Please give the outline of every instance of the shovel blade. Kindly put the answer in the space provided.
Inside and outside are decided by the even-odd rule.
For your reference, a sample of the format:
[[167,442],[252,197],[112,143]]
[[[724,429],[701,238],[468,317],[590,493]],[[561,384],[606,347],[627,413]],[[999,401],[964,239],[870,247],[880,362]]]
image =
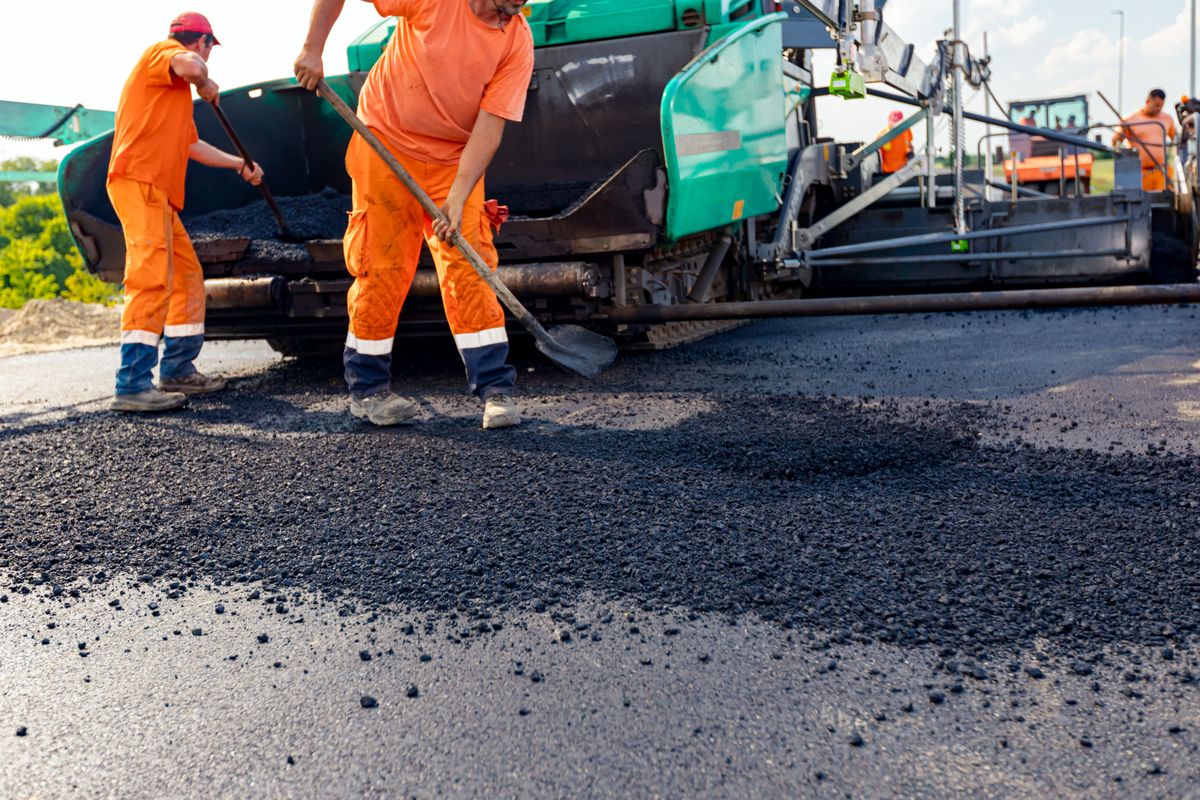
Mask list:
[[546,357],[563,367],[587,378],[593,378],[613,363],[617,355],[617,347],[614,341],[610,338],[576,325],[560,325],[548,331],[548,340],[538,339],[536,346]]

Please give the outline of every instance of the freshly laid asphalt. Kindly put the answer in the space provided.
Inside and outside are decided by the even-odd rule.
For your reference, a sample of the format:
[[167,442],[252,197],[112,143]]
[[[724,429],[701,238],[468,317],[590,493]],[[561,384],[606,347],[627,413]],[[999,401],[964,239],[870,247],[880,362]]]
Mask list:
[[576,381],[528,355],[519,358],[527,423],[517,431],[483,432],[452,351],[397,365],[396,389],[420,399],[425,415],[406,429],[377,430],[349,418],[337,362],[283,362],[259,343],[212,343],[200,366],[238,377],[232,389],[173,415],[130,419],[103,410],[116,353],[109,348],[0,359],[0,797],[370,797],[1195,796],[1200,782],[1200,492],[1200,325],[1195,308],[795,320],[760,324],[667,353],[625,356],[597,382]]

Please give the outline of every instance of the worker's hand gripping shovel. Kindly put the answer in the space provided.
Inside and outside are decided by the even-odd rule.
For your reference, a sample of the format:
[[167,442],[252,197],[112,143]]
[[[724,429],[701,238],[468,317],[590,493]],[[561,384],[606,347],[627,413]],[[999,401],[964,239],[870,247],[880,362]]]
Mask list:
[[[451,242],[461,251],[478,274],[493,290],[506,307],[535,338],[537,348],[552,361],[585,377],[595,377],[615,360],[617,349],[615,343],[609,338],[575,325],[557,326],[549,333],[511,292],[465,239],[456,231]],[[327,100],[337,112],[376,152],[399,179],[418,200],[426,213],[433,219],[442,219],[444,215],[431,199],[411,177],[396,158],[355,113],[322,79],[317,86],[318,94]]]
[[[304,242],[308,239],[293,232],[287,222],[265,181],[259,183],[258,188],[267,204],[279,227],[279,239],[288,242]],[[218,103],[214,102],[210,105],[229,138],[247,166],[253,167],[255,163],[233,128],[223,110]]]

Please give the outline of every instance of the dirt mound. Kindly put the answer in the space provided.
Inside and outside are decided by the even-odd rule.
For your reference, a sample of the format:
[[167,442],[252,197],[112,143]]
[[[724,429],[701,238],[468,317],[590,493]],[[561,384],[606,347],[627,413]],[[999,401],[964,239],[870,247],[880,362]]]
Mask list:
[[20,311],[0,316],[0,357],[35,352],[110,344],[119,341],[120,311],[115,308],[56,299],[52,300],[30,300]]

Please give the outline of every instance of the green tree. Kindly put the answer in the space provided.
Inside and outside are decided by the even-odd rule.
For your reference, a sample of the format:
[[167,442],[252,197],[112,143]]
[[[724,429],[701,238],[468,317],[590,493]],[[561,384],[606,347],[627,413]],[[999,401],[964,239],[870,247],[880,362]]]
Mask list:
[[58,195],[20,196],[10,207],[0,209],[0,307],[21,308],[27,300],[59,297],[84,302],[113,303],[118,295],[119,288],[101,281],[83,268],[82,259],[74,245]]
[[[0,207],[6,207],[12,205],[19,197],[45,195],[54,193],[56,188],[54,184],[38,184],[34,185],[26,184],[0,183]],[[41,161],[28,157],[18,157],[11,159],[0,161],[0,172],[9,171],[56,172],[58,167],[58,162],[50,160],[46,161]]]

